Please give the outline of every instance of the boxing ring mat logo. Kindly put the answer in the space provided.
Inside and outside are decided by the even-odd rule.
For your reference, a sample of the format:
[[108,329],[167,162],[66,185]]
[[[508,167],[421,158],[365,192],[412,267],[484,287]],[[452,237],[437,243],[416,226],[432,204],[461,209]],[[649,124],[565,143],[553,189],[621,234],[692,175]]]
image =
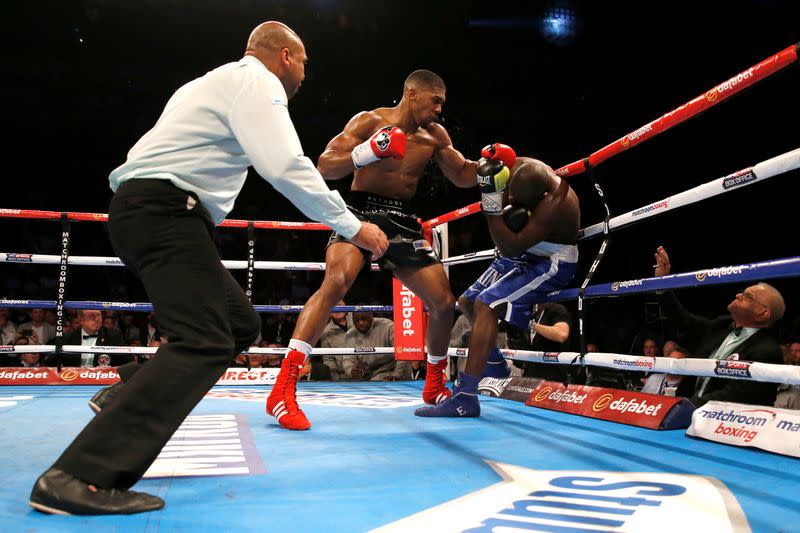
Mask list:
[[233,476],[266,474],[266,468],[255,446],[245,415],[233,414],[189,415],[164,447],[143,477],[148,478],[192,477],[207,476]]
[[[534,470],[521,466],[487,461],[488,465],[502,478],[499,482],[376,529],[371,532],[444,531],[485,532],[498,531],[662,531],[661,524],[669,524],[668,531],[710,531],[749,532],[750,528],[744,513],[733,495],[723,483],[713,477],[655,472],[557,471]],[[587,528],[587,523],[604,529]]]

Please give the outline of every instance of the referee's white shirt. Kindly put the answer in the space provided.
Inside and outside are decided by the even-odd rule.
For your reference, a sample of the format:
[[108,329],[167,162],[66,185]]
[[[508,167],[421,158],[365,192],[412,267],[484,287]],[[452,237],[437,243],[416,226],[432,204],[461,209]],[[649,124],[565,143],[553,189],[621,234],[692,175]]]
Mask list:
[[221,222],[231,210],[246,178],[248,166],[252,165],[258,173],[311,219],[327,224],[347,239],[354,236],[362,224],[347,208],[338,192],[330,190],[310,159],[304,156],[300,142],[288,112],[288,98],[280,80],[255,57],[246,56],[239,61],[223,65],[178,89],[168,102],[154,127],[141,138],[128,153],[127,161],[109,175],[111,190],[116,191],[120,184],[132,178],[166,179],[181,189],[195,193],[217,223]]

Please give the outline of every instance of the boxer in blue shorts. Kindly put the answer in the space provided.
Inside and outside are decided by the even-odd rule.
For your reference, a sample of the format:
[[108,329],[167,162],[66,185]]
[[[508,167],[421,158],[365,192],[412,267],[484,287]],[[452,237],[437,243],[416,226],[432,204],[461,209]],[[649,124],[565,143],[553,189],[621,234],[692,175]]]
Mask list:
[[425,417],[476,417],[480,415],[477,386],[481,376],[486,375],[487,361],[497,365],[492,375],[507,375],[505,363],[497,346],[498,320],[502,319],[514,326],[527,329],[533,306],[543,295],[567,286],[575,273],[578,256],[576,242],[580,221],[579,199],[567,182],[555,174],[552,169],[541,161],[524,157],[514,158],[501,153],[509,148],[503,145],[484,149],[484,158],[489,153],[502,154],[496,158],[484,159],[478,167],[478,179],[482,195],[482,209],[486,217],[490,233],[500,255],[481,276],[459,299],[459,306],[473,324],[465,370],[461,373],[450,398],[434,406],[417,409],[414,414]]

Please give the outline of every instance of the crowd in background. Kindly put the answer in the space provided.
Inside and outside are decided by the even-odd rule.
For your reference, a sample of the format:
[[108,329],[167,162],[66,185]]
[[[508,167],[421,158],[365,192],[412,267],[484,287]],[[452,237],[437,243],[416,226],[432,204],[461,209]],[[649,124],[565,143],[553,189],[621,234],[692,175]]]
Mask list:
[[[418,361],[396,361],[393,354],[373,354],[364,348],[394,346],[394,324],[391,319],[376,313],[359,312],[333,312],[317,346],[324,348],[357,348],[362,352],[342,355],[313,355],[304,371],[305,379],[345,381],[391,381],[425,379],[425,365]],[[169,339],[160,332],[156,314],[113,310],[75,310],[69,309],[63,321],[63,344],[159,347]],[[583,367],[525,362],[508,361],[510,375],[668,395],[676,395],[684,376],[619,370],[601,367]],[[528,330],[524,331],[501,324],[500,346],[504,348],[550,352],[580,351],[574,315],[564,304],[549,303],[538,305]],[[658,357],[686,358],[694,355],[683,343],[682,333],[658,321],[649,323],[645,320],[643,329],[634,329],[618,342],[629,344],[628,350],[613,350],[591,337],[586,341],[586,351],[620,353]],[[57,315],[53,309],[0,308],[0,344],[19,346],[54,343]],[[284,348],[293,330],[297,314],[285,313],[262,313],[262,334],[252,346],[262,348]],[[118,366],[135,360],[143,365],[152,354],[71,353],[62,355],[62,365],[88,367]],[[774,330],[786,365],[800,365],[800,338],[796,322]],[[0,366],[11,367],[56,366],[56,354],[24,353],[0,352]],[[249,353],[237,356],[231,367],[279,368],[283,357],[280,353],[270,354]],[[770,400],[775,406],[796,409],[800,408],[800,387],[789,385],[776,385]],[[451,347],[468,347],[471,328],[464,315],[458,314],[451,336]],[[451,376],[463,367],[465,359],[452,357]]]
[[[595,299],[585,301],[586,351],[676,357],[703,356],[692,353],[679,332],[671,328],[656,295],[646,294],[613,299]],[[156,347],[169,340],[160,334],[155,314],[112,310],[94,311],[68,309],[63,322],[65,344],[96,344]],[[579,351],[575,301],[538,308],[530,332],[503,330],[500,337],[501,347],[547,351]],[[360,355],[311,358],[307,379],[356,380],[424,379],[425,364],[395,363],[393,356]],[[682,378],[593,368],[581,372],[567,371],[567,367],[516,363],[511,374],[673,395]],[[148,301],[141,287],[125,269],[70,266],[67,288],[68,299],[127,302]],[[393,346],[393,327],[390,314],[334,313],[318,346],[335,347]],[[253,301],[258,304],[302,305],[321,283],[322,271],[258,271],[253,286]],[[0,327],[3,345],[47,344],[55,337],[56,314],[53,309],[0,308]],[[303,261],[320,261],[329,233],[266,231],[256,233],[255,257]],[[0,284],[0,295],[10,299],[53,299],[58,286],[52,265],[5,265]],[[348,297],[348,304],[385,305],[392,303],[390,274],[381,272],[362,272]],[[450,227],[449,252],[453,256],[491,247],[479,217],[469,217]],[[261,335],[255,345],[263,348],[286,347],[298,315],[289,312],[263,313]],[[770,330],[784,352],[785,364],[798,364],[800,343],[800,315],[789,305],[785,317]],[[18,232],[9,235],[9,249],[58,254],[56,235],[40,231],[42,226],[21,224]],[[75,224],[72,255],[109,255],[105,224]],[[149,354],[87,354],[62,355],[62,364],[81,366],[115,366],[131,360],[146,361]],[[247,251],[245,231],[218,231],[216,237],[223,259],[241,259]],[[450,267],[449,274],[454,294],[461,294],[487,267],[483,261]],[[55,365],[55,355],[23,354],[0,353],[1,366]],[[249,360],[241,355],[231,366],[280,367],[281,355],[250,354]],[[450,342],[452,347],[467,347],[470,324],[458,313]],[[734,291],[728,286],[702,288],[710,301]],[[784,385],[778,398],[796,395],[798,388]],[[234,277],[245,285],[245,270],[233,270]],[[459,360],[451,365],[454,377]],[[702,309],[702,299],[691,302]]]

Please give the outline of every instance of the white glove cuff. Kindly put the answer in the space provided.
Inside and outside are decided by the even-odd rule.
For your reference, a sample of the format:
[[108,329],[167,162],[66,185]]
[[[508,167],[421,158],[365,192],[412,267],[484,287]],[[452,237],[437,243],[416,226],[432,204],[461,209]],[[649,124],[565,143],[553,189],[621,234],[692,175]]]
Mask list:
[[360,144],[353,149],[351,153],[351,158],[356,168],[361,168],[366,166],[379,160],[380,158],[374,154],[369,138],[368,140]]
[[483,212],[487,215],[496,216],[502,214],[503,207],[502,204],[502,199],[503,193],[502,192],[482,193],[481,198],[481,205]]

